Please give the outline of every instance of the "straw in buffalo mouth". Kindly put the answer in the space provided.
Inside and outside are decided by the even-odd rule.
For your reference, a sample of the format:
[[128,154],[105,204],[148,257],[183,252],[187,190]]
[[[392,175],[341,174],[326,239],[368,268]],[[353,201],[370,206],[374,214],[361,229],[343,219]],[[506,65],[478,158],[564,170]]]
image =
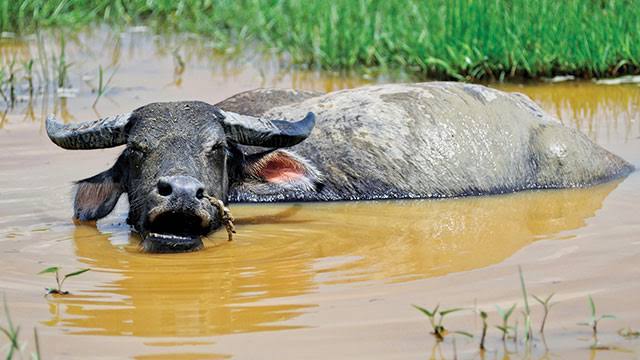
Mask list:
[[223,201],[212,196],[205,194],[204,196],[211,204],[213,206],[217,208],[219,217],[224,225],[228,235],[228,241],[233,241],[233,234],[236,233],[234,222],[234,218],[231,213],[229,209],[225,206]]

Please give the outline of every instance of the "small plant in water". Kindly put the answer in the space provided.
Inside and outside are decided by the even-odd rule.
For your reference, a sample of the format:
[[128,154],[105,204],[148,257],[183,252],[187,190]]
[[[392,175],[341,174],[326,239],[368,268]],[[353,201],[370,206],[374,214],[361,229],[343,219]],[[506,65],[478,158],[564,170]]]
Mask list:
[[544,329],[549,312],[551,308],[554,304],[550,303],[550,301],[555,294],[556,293],[551,293],[550,295],[543,300],[535,295],[532,294],[533,298],[543,306],[544,312],[543,318],[542,321],[540,328],[540,333],[544,335]]
[[174,60],[174,73],[177,75],[181,75],[184,71],[186,67],[186,64],[179,52],[179,49],[173,49],[172,53]]
[[66,62],[66,54],[65,47],[66,49],[66,44],[64,36],[61,36],[60,43],[60,53],[57,60],[54,55],[54,61],[56,69],[57,81],[57,86],[61,89],[65,88],[67,76],[68,76],[68,70],[72,64]]
[[6,336],[10,343],[10,347],[6,359],[12,359],[16,351],[20,352],[20,346],[18,338],[19,331],[19,327],[15,327],[12,321],[7,304],[6,297],[3,297],[3,302],[5,315],[7,323],[7,327],[0,327],[0,331]]
[[486,337],[488,325],[487,320],[488,316],[486,312],[481,310],[479,313],[481,320],[482,318],[483,325],[481,338],[480,343],[480,348],[483,352],[485,349],[485,345],[484,345]]
[[513,327],[509,325],[509,319],[515,309],[516,305],[517,304],[513,304],[509,309],[505,310],[500,307],[496,305],[496,309],[502,320],[502,325],[496,326],[502,333],[502,341],[506,340],[507,337],[513,328]]
[[29,94],[30,96],[33,95],[34,88],[33,85],[33,66],[34,62],[32,58],[28,61],[23,63],[24,70],[25,74],[25,80],[27,81]]
[[47,295],[52,294],[63,295],[67,295],[70,293],[62,289],[63,284],[67,278],[77,276],[83,274],[91,269],[84,269],[69,273],[60,278],[60,267],[49,267],[39,272],[38,274],[55,273],[56,282],[57,284],[57,288],[45,288]]
[[8,64],[7,73],[8,77],[6,81],[8,88],[9,96],[9,100],[8,102],[12,108],[16,101],[16,88],[17,72],[15,68],[16,60],[14,56]]
[[[19,353],[24,347],[24,345],[21,345],[18,338],[20,327],[14,325],[10,315],[9,310],[6,299],[6,297],[3,297],[3,301],[5,316],[7,323],[7,328],[0,326],[0,333],[4,334],[8,339],[10,343],[9,345],[9,349],[6,355],[6,359],[9,360],[13,359],[14,355],[17,354],[23,355]],[[32,359],[37,360],[42,360],[40,347],[38,334],[36,329],[34,327],[35,353],[32,353]]]
[[578,325],[589,326],[592,330],[592,334],[594,341],[592,348],[598,348],[598,337],[597,339],[598,330],[597,328],[600,321],[604,319],[614,319],[616,316],[605,314],[606,315],[597,316],[596,307],[591,295],[588,296],[591,313],[591,315],[587,321],[585,322],[578,323]]
[[[414,307],[428,317],[433,330],[432,333],[436,338],[439,342],[444,340],[444,337],[450,332],[443,326],[443,320],[445,316],[451,313],[459,311],[464,310],[463,308],[456,308],[444,310],[439,310],[440,305],[438,304],[433,310],[429,310],[425,308],[413,304]],[[452,333],[461,335],[469,337],[473,337],[473,335],[463,331],[453,331]]]
[[113,70],[112,74],[105,81],[104,76],[104,71],[102,67],[103,66],[99,66],[98,75],[98,82],[96,92],[96,98],[92,106],[95,107],[102,96],[108,91],[108,87],[116,72],[117,68]]
[[532,335],[531,326],[531,322],[530,309],[528,300],[528,296],[526,288],[523,274],[521,266],[518,266],[521,288],[523,296],[524,302],[525,307],[523,312],[524,320],[524,337],[527,342],[531,339]]
[[7,104],[11,103],[10,102],[8,98],[6,96],[4,92],[5,77],[6,77],[4,68],[0,68],[0,95]]

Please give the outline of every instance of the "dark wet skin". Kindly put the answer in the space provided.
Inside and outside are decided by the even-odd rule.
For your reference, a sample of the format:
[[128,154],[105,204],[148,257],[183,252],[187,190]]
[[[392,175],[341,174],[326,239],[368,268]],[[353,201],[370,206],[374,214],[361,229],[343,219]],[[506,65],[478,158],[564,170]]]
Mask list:
[[[79,181],[75,199],[75,218],[82,221],[93,221],[110,214],[122,193],[127,193],[130,207],[127,221],[142,238],[143,251],[160,253],[194,251],[203,248],[202,237],[221,226],[220,211],[209,202],[210,197],[226,202],[230,187],[239,186],[248,189],[273,181],[276,188],[283,186],[294,189],[298,186],[313,190],[317,181],[312,168],[307,169],[306,161],[292,153],[276,149],[297,144],[305,139],[315,124],[314,115],[310,113],[298,122],[260,119],[222,111],[218,107],[202,102],[151,103],[127,115],[78,124],[65,125],[53,119],[47,120],[47,130],[51,139],[60,146],[70,149],[87,149],[126,145],[113,167],[95,176]],[[238,149],[237,143],[252,146],[267,147],[271,150],[247,156]]]

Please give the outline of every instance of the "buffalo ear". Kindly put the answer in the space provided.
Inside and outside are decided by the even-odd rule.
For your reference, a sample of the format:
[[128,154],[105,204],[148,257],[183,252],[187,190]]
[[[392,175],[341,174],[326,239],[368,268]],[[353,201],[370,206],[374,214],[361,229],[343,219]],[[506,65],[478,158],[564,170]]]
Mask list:
[[104,217],[112,211],[123,191],[118,179],[115,175],[115,170],[112,168],[94,176],[77,182],[77,190],[75,195],[74,208],[74,218],[81,221],[90,221],[99,219]]
[[321,191],[323,185],[321,182],[321,175],[317,169],[307,160],[300,156],[290,151],[279,149],[264,152],[248,156],[241,165],[241,179],[237,179],[240,184],[239,185],[247,190],[258,193],[276,190]]

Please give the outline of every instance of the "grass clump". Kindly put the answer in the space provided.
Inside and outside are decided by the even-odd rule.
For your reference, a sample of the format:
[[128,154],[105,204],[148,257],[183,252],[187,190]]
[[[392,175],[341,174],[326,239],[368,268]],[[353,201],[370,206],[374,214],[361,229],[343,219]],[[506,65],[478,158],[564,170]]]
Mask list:
[[294,63],[334,70],[352,69],[362,67],[400,68],[423,77],[474,80],[482,79],[535,78],[568,73],[580,77],[606,77],[640,72],[640,11],[640,1],[528,0],[499,1],[489,0],[426,0],[396,1],[374,0],[305,1],[295,0],[137,0],[119,1],[89,0],[3,0],[0,9],[0,30],[5,31],[28,31],[39,26],[78,26],[98,22],[117,24],[148,24],[160,29],[200,33],[209,36],[220,49],[228,49],[243,43],[258,43],[288,54]]
[[[59,41],[53,40],[49,51],[44,44],[50,40],[45,40],[39,31],[36,37],[37,53],[28,58],[22,60],[18,63],[15,55],[0,60],[0,97],[9,108],[13,108],[17,102],[27,100],[31,102],[34,98],[48,96],[52,91],[59,98],[73,96],[77,90],[73,88],[69,82],[69,70],[73,64],[67,61],[66,41],[63,32],[59,37]],[[102,90],[106,91],[107,82]],[[57,50],[50,49],[55,46]],[[2,0],[0,1],[1,8]]]
[[[520,286],[523,298],[523,307],[522,311],[524,326],[524,334],[522,342],[526,346],[524,350],[525,358],[530,358],[536,340],[532,331],[531,311],[522,268],[518,266]],[[432,310],[413,305],[417,309],[429,318],[432,329],[432,334],[437,339],[436,346],[443,341],[449,332],[443,325],[443,319],[447,314],[462,310],[464,308],[457,308],[446,310],[440,310],[439,304]],[[509,357],[506,345],[506,339],[510,337],[516,345],[517,353],[518,335],[518,321],[512,326],[509,321],[518,304],[514,304],[505,310],[496,304],[497,312],[502,321],[500,325],[495,326],[501,333],[505,358]],[[592,329],[593,341],[590,350],[610,350],[617,348],[614,346],[601,346],[598,341],[598,324],[605,319],[614,319],[614,315],[602,315],[598,316],[593,298],[589,294],[590,317],[586,322],[578,323],[578,325],[588,326]],[[544,314],[540,326],[541,339],[546,350],[545,357],[549,350],[545,339],[544,332],[550,310],[555,304],[550,302],[556,293],[552,293],[543,299],[535,295],[530,295],[544,308]],[[481,318],[482,326],[479,345],[481,358],[483,358],[486,350],[486,343],[489,327],[488,312],[476,309],[475,313]],[[618,330],[618,334],[628,340],[640,339],[640,332],[628,327]],[[458,334],[473,338],[472,334],[461,331],[453,331],[453,335]],[[454,359],[457,353],[455,339],[453,336]]]
[[54,288],[52,287],[45,288],[47,295],[51,294],[62,295],[68,295],[69,292],[62,289],[62,286],[67,278],[68,278],[80,275],[90,270],[91,269],[84,269],[69,273],[65,275],[61,278],[59,272],[61,268],[53,266],[55,267],[50,267],[43,270],[38,273],[39,274],[55,273],[55,276],[57,287]]

